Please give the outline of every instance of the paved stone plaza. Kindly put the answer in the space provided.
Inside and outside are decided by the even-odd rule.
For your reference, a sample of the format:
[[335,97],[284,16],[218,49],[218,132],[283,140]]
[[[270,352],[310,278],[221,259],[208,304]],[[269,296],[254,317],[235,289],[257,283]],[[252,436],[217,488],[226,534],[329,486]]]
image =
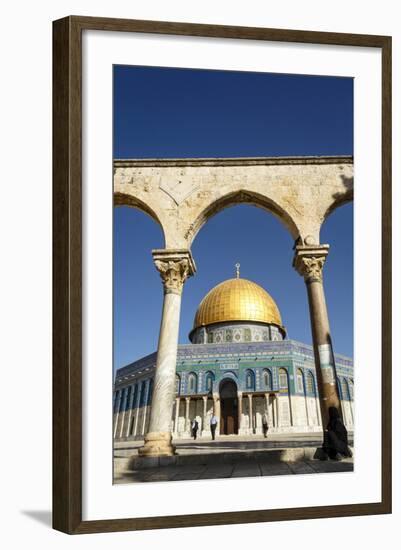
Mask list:
[[282,435],[269,436],[269,439],[232,436],[219,437],[216,441],[180,440],[176,442],[177,456],[144,461],[137,461],[138,449],[143,443],[139,441],[116,442],[114,449],[114,483],[127,483],[173,481],[265,476],[343,472],[353,472],[353,459],[344,459],[340,461],[321,461],[313,457],[320,442],[315,433],[310,436],[291,434],[291,439]]

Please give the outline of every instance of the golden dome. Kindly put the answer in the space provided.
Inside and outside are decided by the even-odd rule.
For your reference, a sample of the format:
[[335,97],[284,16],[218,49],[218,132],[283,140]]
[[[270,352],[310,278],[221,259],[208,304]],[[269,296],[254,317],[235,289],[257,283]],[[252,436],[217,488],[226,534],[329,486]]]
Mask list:
[[258,322],[282,326],[281,316],[278,307],[273,299],[262,287],[251,281],[241,278],[234,278],[225,281],[219,284],[210,291],[208,293],[201,302],[196,313],[194,323],[194,329],[206,325],[223,322],[232,321],[245,321]]

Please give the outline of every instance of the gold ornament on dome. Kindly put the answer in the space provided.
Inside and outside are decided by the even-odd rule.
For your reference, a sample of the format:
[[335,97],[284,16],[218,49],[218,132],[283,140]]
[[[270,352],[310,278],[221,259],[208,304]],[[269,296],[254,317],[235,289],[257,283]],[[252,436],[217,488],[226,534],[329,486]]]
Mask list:
[[278,308],[272,297],[261,287],[255,283],[246,279],[239,278],[239,274],[237,270],[237,278],[227,280],[219,284],[210,291],[201,302],[196,313],[194,323],[194,329],[201,326],[230,321],[251,321],[277,325],[282,326],[281,316]]

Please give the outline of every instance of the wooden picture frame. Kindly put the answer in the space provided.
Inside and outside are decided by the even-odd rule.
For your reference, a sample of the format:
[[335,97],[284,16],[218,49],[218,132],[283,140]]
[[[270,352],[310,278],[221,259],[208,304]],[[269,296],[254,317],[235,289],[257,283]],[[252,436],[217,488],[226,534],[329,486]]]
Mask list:
[[[262,522],[391,513],[391,167],[391,37],[381,36],[194,24],[71,16],[53,22],[53,301],[53,528],[71,534]],[[174,516],[82,521],[82,209],[81,164],[82,90],[81,86],[82,66],[82,34],[83,30],[123,31],[130,33],[145,33],[188,36],[225,38],[378,48],[382,57],[382,336],[382,363],[381,367],[382,387],[382,495],[380,502],[326,506],[197,514]]]

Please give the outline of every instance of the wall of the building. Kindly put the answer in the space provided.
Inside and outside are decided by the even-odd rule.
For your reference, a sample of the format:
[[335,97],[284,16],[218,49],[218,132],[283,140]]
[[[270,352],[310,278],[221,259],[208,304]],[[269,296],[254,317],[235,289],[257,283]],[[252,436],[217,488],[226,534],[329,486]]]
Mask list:
[[[214,405],[219,415],[219,405],[214,404],[213,397],[218,399],[221,381],[230,378],[237,386],[242,405],[242,414],[238,422],[240,435],[262,435],[262,417],[267,409],[269,417],[269,433],[307,433],[321,431],[321,418],[315,369],[311,350],[300,344],[288,348],[288,342],[283,341],[269,353],[252,354],[253,346],[247,354],[239,352],[240,348],[234,344],[224,347],[224,353],[218,356],[215,350],[220,346],[213,346],[213,353],[201,356],[194,354],[196,346],[192,346],[183,359],[181,354],[177,363],[176,393],[177,399],[173,406],[172,427],[174,438],[190,437],[190,423],[195,417],[199,426],[199,437],[210,436],[210,420]],[[115,390],[114,415],[114,439],[142,439],[147,430],[150,417],[151,395],[151,382],[154,371],[154,366],[139,376],[124,370],[124,377],[120,377]],[[345,357],[337,361],[338,389],[342,407],[344,423],[350,432],[354,429],[353,378],[353,363]],[[252,414],[251,418],[248,394],[252,396]]]
[[116,389],[114,393],[113,412],[113,436],[115,440],[128,438],[133,439],[142,439],[148,428],[150,417],[153,377],[148,377],[139,379],[132,383]]

